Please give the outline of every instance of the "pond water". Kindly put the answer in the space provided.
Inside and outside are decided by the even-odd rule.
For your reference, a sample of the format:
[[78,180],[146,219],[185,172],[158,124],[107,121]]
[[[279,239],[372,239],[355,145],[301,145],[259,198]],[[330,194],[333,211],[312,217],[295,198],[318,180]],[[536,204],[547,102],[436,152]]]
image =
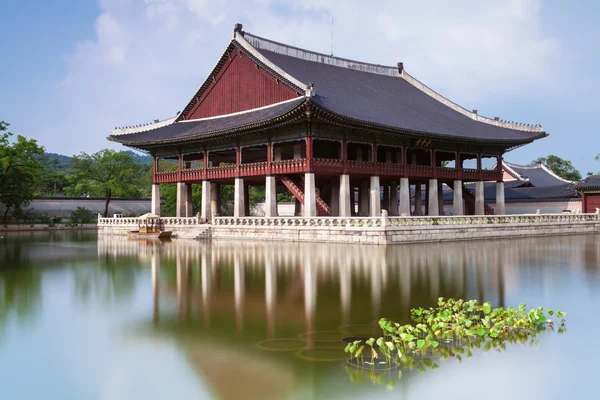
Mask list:
[[[98,237],[90,232],[58,233],[9,233],[0,238],[0,398],[13,399],[350,399],[354,398],[403,399],[453,398],[526,399],[596,398],[600,293],[600,235],[381,247],[322,244],[246,242],[145,241]],[[567,333],[543,332],[536,345],[508,344],[505,352],[475,350],[472,357],[436,361],[440,368],[423,372],[405,371],[400,379],[397,371],[358,374],[346,365],[344,337],[378,335],[377,321],[381,316],[407,323],[409,308],[434,306],[439,296],[491,301],[494,306],[542,306],[567,311]]]

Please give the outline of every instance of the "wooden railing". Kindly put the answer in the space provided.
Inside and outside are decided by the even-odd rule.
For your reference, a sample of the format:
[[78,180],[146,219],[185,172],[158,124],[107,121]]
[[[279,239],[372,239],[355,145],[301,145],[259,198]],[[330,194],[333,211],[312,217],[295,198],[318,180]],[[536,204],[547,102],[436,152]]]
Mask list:
[[[315,158],[312,162],[312,170],[316,173],[342,174],[345,170],[350,174],[370,176],[375,175],[393,177],[428,178],[436,178],[445,180],[460,179],[466,182],[479,180],[492,181],[501,179],[503,171],[493,170],[484,170],[437,167],[422,165],[405,165],[393,163],[375,163],[367,161],[348,160],[346,169],[342,160]],[[239,165],[239,169],[236,165],[217,166],[206,168],[182,169],[181,176],[182,181],[198,181],[204,179],[210,180],[223,179],[231,179],[238,176],[242,177],[276,175],[302,174],[308,171],[308,159],[291,159],[290,160],[272,161],[269,167],[269,162],[259,162]],[[154,183],[174,183],[179,180],[179,171],[155,172]]]

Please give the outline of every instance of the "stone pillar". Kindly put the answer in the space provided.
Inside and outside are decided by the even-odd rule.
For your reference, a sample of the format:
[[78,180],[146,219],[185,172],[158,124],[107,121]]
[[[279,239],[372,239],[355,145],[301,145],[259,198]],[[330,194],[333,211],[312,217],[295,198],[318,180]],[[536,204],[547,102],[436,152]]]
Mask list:
[[340,216],[340,178],[333,178],[331,183],[330,198],[330,202],[331,216]]
[[186,217],[187,206],[186,202],[187,192],[187,188],[185,182],[177,182],[177,190],[176,213],[176,217]]
[[438,184],[437,179],[429,179],[428,202],[428,216],[439,216],[439,209],[438,188]]
[[244,207],[244,215],[246,216],[250,216],[250,212],[249,195],[249,186],[248,184],[244,184],[243,186],[244,194],[244,200],[245,198]]
[[221,213],[221,203],[220,184],[216,183],[211,183],[211,218],[213,214],[220,215]]
[[313,217],[317,216],[316,203],[316,196],[315,177],[314,173],[305,173],[304,202],[304,210],[303,217]]
[[245,197],[244,182],[243,178],[235,178],[234,195],[234,217],[245,217],[245,204],[246,200]]
[[390,188],[389,184],[384,184],[383,187],[383,197],[381,201],[381,208],[387,210],[389,216],[390,207],[390,203],[389,198],[390,200],[389,191],[390,193]]
[[484,203],[484,182],[482,181],[476,181],[475,184],[475,215],[483,215],[485,214]]
[[381,214],[381,202],[380,183],[379,176],[370,176],[370,189],[369,193],[370,207],[370,217],[379,217]]
[[443,184],[442,182],[438,182],[438,199],[439,205],[438,207],[439,215],[442,216],[446,215],[444,205],[444,201]]
[[500,181],[496,183],[496,205],[495,214],[498,215],[504,215],[506,214],[505,209],[505,202],[504,185],[504,181]]
[[160,216],[161,211],[160,198],[160,184],[156,183],[152,183],[152,196],[151,213]]
[[266,176],[265,195],[265,207],[264,211],[265,213],[265,217],[277,217],[278,215],[277,207],[276,188],[276,180],[275,176]]
[[388,215],[391,216],[397,216],[399,215],[398,210],[399,212],[398,201],[398,191],[397,182],[395,181],[391,181],[390,184],[390,195],[389,206]]
[[186,213],[185,217],[189,217],[193,216],[193,212],[192,193],[192,184],[186,184]]
[[369,181],[365,179],[366,180],[361,180],[359,188],[359,200],[358,198],[359,203],[358,208],[359,208],[358,213],[359,216],[369,216]]
[[461,180],[455,180],[453,190],[453,215],[458,216],[464,215],[464,211],[463,188],[463,184]]
[[339,192],[339,217],[352,217],[352,208],[354,204],[353,197],[353,192],[350,186],[350,176],[346,174],[342,174],[340,177]]
[[414,215],[417,216],[421,216],[423,215],[422,204],[422,184],[418,182],[415,186],[415,210]]
[[400,195],[398,211],[399,216],[411,216],[411,207],[410,190],[409,179],[405,177],[400,179]]
[[201,218],[204,220],[211,221],[212,217],[212,198],[211,189],[212,189],[210,181],[203,180],[202,183],[202,190],[201,213]]

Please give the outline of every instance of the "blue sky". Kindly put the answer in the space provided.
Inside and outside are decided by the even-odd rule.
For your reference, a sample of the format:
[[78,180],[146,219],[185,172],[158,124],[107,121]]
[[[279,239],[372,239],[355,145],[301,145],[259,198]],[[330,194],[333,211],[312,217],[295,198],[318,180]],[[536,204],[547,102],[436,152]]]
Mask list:
[[37,139],[49,151],[68,155],[118,146],[105,140],[114,126],[133,125],[169,117],[181,110],[209,72],[231,37],[234,24],[240,21],[248,32],[318,51],[331,51],[331,22],[334,18],[334,53],[339,56],[390,65],[402,60],[409,72],[439,92],[469,109],[478,109],[481,114],[524,123],[541,123],[551,136],[507,154],[508,161],[525,164],[538,157],[553,154],[571,160],[582,173],[600,171],[600,163],[593,159],[600,149],[596,118],[600,110],[600,81],[599,28],[596,19],[600,12],[600,4],[592,1],[525,0],[424,0],[414,4],[389,0],[375,2],[315,0],[296,2],[277,0],[79,0],[55,2],[26,0],[18,2],[5,2],[0,13],[0,93],[0,119],[11,123],[11,131]]

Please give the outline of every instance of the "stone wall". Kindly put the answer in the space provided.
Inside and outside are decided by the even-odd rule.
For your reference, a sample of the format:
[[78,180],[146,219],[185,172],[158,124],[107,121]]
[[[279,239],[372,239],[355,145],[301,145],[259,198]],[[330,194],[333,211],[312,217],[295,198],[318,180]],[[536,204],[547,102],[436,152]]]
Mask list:
[[10,224],[8,225],[0,225],[0,232],[19,231],[45,231],[68,230],[72,230],[83,229],[94,230],[97,228],[96,224]]
[[246,218],[236,222],[227,218],[214,218],[211,237],[217,239],[227,239],[314,242],[376,244],[392,244],[434,242],[561,235],[588,233],[600,233],[600,214],[559,215],[531,215],[496,217],[451,217],[365,218],[315,218],[311,219],[299,218],[280,218],[276,219]]

